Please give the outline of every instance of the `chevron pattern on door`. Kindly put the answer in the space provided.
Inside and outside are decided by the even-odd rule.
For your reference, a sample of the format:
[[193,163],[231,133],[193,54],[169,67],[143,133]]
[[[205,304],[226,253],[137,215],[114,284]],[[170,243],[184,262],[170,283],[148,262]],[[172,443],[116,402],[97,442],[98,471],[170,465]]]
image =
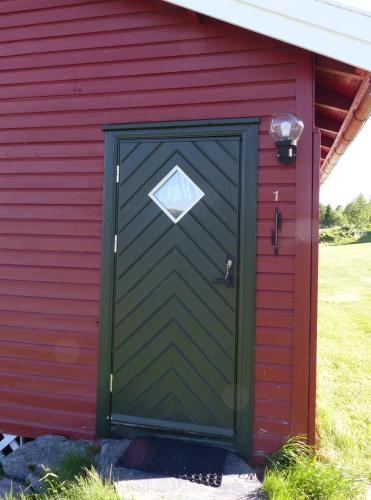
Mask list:
[[[226,272],[226,260],[233,259],[233,268],[237,269],[240,142],[238,138],[217,138],[195,139],[144,140],[140,142],[120,141],[120,159],[121,169],[118,197],[117,221],[118,243],[116,265],[114,311],[112,418],[115,422],[144,423],[150,426],[217,435],[232,436],[234,427],[236,364],[236,319],[237,285],[228,287],[222,282]],[[177,165],[206,194],[175,224],[147,194]]]

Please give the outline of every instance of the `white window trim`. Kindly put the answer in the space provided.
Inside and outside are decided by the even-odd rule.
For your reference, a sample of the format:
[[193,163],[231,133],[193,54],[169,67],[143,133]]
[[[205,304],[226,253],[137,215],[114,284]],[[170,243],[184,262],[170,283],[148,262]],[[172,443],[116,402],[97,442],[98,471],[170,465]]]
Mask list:
[[[200,201],[205,194],[186,173],[177,165],[176,165],[147,195],[153,200],[155,204],[159,206],[164,213],[176,224]],[[155,193],[160,189],[175,172],[178,172],[182,175],[187,178],[190,183],[194,186],[199,196],[187,208],[181,215],[176,218],[172,215],[162,203],[155,197]]]

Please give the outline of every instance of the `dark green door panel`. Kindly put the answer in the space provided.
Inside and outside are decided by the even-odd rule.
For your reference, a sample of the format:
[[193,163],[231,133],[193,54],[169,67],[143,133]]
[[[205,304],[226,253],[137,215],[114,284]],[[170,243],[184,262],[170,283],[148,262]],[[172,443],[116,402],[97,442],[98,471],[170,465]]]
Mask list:
[[[222,278],[225,273],[226,256],[231,257],[237,266],[237,249],[240,155],[240,139],[211,138],[207,140],[163,140],[140,142],[121,141],[119,147],[121,175],[118,190],[117,217],[118,239],[115,282],[114,315],[112,419],[124,422],[144,418],[147,422],[166,427],[170,421],[176,423],[176,429],[186,431],[192,427],[203,433],[233,434],[235,401],[234,396],[236,365],[236,312],[237,288],[212,283],[217,278]],[[147,195],[177,164],[206,195],[176,224]]]
[[[259,118],[187,122],[165,122],[106,126],[103,236],[97,415],[97,436],[128,435],[149,432],[181,433],[194,437],[208,437],[235,447],[245,458],[251,454],[254,320],[255,314],[256,208],[258,128]],[[152,190],[177,164],[205,194],[176,225],[148,195]],[[213,280],[223,280],[227,258],[233,258],[234,286],[228,287]],[[116,183],[116,164],[120,164],[120,181]],[[115,234],[119,245],[114,253]]]

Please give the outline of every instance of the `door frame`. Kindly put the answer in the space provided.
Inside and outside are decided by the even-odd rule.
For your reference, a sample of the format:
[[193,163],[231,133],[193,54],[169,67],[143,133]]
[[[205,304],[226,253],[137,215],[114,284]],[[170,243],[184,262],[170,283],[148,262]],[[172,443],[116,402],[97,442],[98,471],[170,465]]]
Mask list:
[[125,140],[180,138],[235,137],[241,141],[240,168],[240,181],[238,257],[239,266],[238,274],[236,365],[235,444],[236,450],[244,457],[251,457],[252,450],[254,359],[253,355],[255,327],[255,298],[257,187],[258,142],[260,117],[246,118],[186,121],[140,123],[117,125],[107,125],[102,127],[105,134],[103,212],[100,317],[100,330],[98,348],[98,364],[96,426],[96,436],[101,437],[110,437],[111,389],[111,373],[113,349],[114,287],[115,257],[114,252],[114,236],[116,232],[117,198],[116,167],[119,161],[119,142]]

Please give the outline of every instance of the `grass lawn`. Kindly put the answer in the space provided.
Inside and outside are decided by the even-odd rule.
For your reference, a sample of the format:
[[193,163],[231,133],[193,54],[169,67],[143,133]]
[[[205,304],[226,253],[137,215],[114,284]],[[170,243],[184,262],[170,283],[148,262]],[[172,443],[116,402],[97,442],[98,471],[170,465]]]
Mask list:
[[317,423],[320,447],[319,451],[334,464],[346,470],[358,473],[371,480],[371,426],[370,422],[371,364],[371,243],[363,243],[320,247],[318,342],[318,387],[317,406],[318,418]]
[[263,487],[270,500],[291,500],[318,499],[337,500],[362,499],[366,497],[366,484],[371,481],[371,428],[370,424],[371,366],[371,241],[365,237],[363,243],[320,247],[318,338],[318,372],[317,407],[318,459],[299,438],[292,438],[271,459],[269,468],[265,475]]

